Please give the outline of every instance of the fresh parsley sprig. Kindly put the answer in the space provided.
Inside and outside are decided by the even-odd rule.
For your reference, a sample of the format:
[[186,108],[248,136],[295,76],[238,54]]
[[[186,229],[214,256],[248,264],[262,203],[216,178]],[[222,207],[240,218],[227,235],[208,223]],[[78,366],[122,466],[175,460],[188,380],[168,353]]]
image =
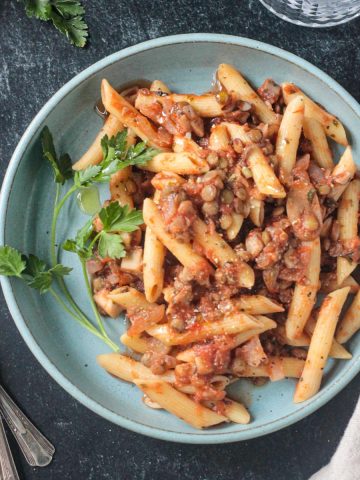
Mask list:
[[43,21],[51,21],[54,26],[57,29],[66,36],[70,43],[78,47],[85,47],[88,35],[88,27],[84,20],[85,9],[80,1],[76,0],[21,0],[25,7],[25,12],[28,17],[34,17]]
[[87,260],[94,256],[95,247],[97,246],[97,254],[102,258],[109,258],[118,259],[123,258],[126,254],[121,233],[124,232],[133,232],[144,222],[141,210],[131,209],[127,205],[122,206],[117,202],[112,202],[107,206],[102,208],[98,214],[102,224],[102,230],[93,236],[94,232],[91,219],[79,230],[75,238],[66,240],[63,245],[63,249],[76,253],[82,262]]
[[46,263],[34,255],[30,254],[28,257],[12,247],[6,245],[0,247],[0,275],[11,277],[17,277],[22,279],[30,287],[38,290],[42,294],[47,292],[52,289],[54,279],[62,277],[69,274],[72,270],[72,268],[66,267],[61,264],[57,264],[51,268],[47,268]]
[[6,245],[0,247],[0,274],[9,277],[16,277],[24,281],[30,287],[38,291],[42,294],[49,292],[62,308],[80,324],[107,344],[114,350],[118,350],[117,346],[107,335],[104,328],[98,330],[86,317],[77,315],[62,299],[58,294],[55,289],[54,281],[64,277],[70,273],[72,269],[61,264],[57,264],[49,268],[44,261],[31,254],[27,256],[23,254],[18,250],[12,247]]
[[144,165],[156,155],[160,151],[151,147],[147,147],[145,142],[140,142],[135,145],[127,146],[127,129],[110,138],[106,135],[102,138],[101,143],[103,154],[103,160],[97,165],[92,165],[81,171],[75,172],[74,179],[74,183],[78,188],[90,186],[95,183],[104,183],[109,182],[111,175],[131,165]]

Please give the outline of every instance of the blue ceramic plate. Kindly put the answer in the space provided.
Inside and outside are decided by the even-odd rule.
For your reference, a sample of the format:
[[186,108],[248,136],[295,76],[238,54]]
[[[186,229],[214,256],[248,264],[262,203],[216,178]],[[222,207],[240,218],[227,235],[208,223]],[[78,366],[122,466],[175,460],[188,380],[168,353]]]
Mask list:
[[[173,91],[200,92],[208,90],[215,70],[219,63],[226,62],[238,67],[254,85],[259,85],[269,75],[277,81],[293,81],[342,120],[350,135],[355,158],[360,157],[360,146],[357,139],[360,129],[360,108],[356,101],[332,79],[306,61],[272,46],[239,37],[208,34],[190,34],[152,40],[111,55],[85,70],[59,90],[40,111],[27,129],[13,155],[3,185],[0,209],[0,241],[44,258],[49,257],[49,222],[54,194],[54,188],[50,170],[41,157],[39,134],[45,124],[55,133],[56,146],[59,151],[69,152],[73,159],[79,158],[100,128],[101,120],[94,112],[94,102],[99,96],[101,79],[105,77],[115,86],[137,79],[162,79]],[[321,391],[309,401],[295,406],[292,401],[295,382],[287,380],[255,388],[247,379],[232,385],[233,394],[249,405],[253,421],[248,425],[229,424],[203,431],[197,431],[166,412],[145,407],[139,390],[106,374],[95,362],[96,355],[107,351],[107,347],[68,318],[47,295],[41,297],[18,280],[2,279],[2,284],[6,300],[17,326],[26,342],[38,360],[54,379],[73,396],[96,413],[117,424],[143,434],[166,440],[193,443],[219,443],[250,439],[285,427],[312,413],[339,392],[360,371],[360,335],[353,339],[349,347],[354,356],[351,361],[330,363],[327,369]],[[59,230],[63,239],[73,235],[86,218],[73,202],[63,213]],[[84,289],[80,287],[80,269],[74,256],[64,253],[61,261],[75,268],[68,282],[80,304],[88,305]],[[108,320],[107,325],[116,342],[124,327],[124,320]]]

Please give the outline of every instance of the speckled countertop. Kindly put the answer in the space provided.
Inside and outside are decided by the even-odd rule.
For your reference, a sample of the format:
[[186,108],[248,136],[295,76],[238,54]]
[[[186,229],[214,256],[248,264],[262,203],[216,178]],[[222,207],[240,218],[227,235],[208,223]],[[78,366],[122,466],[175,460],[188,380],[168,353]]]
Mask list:
[[[329,460],[337,445],[355,405],[360,389],[360,376],[322,409],[294,426],[260,439],[234,444],[211,446],[196,446],[166,443],[141,436],[113,425],[92,413],[73,399],[56,384],[36,361],[22,340],[1,297],[0,302],[0,375],[5,386],[21,406],[55,445],[57,450],[52,464],[44,469],[34,469],[26,465],[10,436],[11,443],[21,478],[28,480],[151,480],[159,478],[189,480],[305,480]],[[91,37],[88,47],[83,50],[72,47],[47,24],[25,18],[22,5],[13,0],[1,0],[0,5],[0,174],[2,179],[10,157],[21,135],[37,111],[64,83],[86,67],[105,56],[123,48],[151,38],[178,33],[201,32],[227,33],[256,39],[273,44],[301,56],[327,72],[359,100],[360,49],[359,45],[360,19],[338,28],[315,30],[300,28],[284,22],[267,12],[257,0],[192,1],[188,0],[158,1],[84,0]]]

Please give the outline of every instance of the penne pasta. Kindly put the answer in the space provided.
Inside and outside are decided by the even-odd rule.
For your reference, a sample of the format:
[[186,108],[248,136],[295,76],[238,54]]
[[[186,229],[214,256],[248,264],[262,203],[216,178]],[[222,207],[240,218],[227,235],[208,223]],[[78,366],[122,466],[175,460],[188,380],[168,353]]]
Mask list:
[[151,228],[152,231],[161,242],[184,266],[188,268],[190,272],[194,272],[194,275],[200,275],[206,277],[212,272],[212,269],[206,260],[193,250],[190,244],[180,242],[179,240],[170,236],[165,227],[161,214],[156,205],[151,199],[145,199],[143,206],[143,214],[146,225]]
[[237,358],[234,359],[231,370],[231,373],[238,377],[270,377],[271,373],[271,369],[270,365],[273,363],[279,363],[284,374],[284,377],[289,378],[300,378],[306,361],[291,357],[273,357],[269,356],[269,363],[265,365],[261,365],[257,367],[252,367],[246,364],[241,359]]
[[209,148],[217,152],[220,151],[225,151],[229,150],[230,144],[230,137],[228,131],[225,124],[221,123],[212,127],[209,139]]
[[255,295],[242,295],[238,298],[233,298],[234,307],[249,314],[254,315],[264,315],[272,313],[284,312],[284,308],[279,304],[271,299],[262,295],[253,294]]
[[201,95],[185,94],[175,94],[175,93],[169,96],[175,102],[185,102],[189,103],[196,113],[202,117],[214,117],[223,116],[224,112],[223,110],[224,106],[217,100],[216,95],[210,93],[206,93]]
[[115,173],[111,177],[109,184],[110,192],[111,196],[111,200],[117,200],[121,206],[127,205],[133,209],[134,205],[133,199],[131,194],[128,190],[126,186],[125,181],[129,178],[131,171],[131,167],[126,167],[126,168]]
[[169,384],[161,380],[143,379],[139,379],[133,381],[152,401],[157,403],[163,408],[186,422],[196,428],[203,428],[218,424],[226,421],[226,417],[222,416],[192,400],[185,394],[178,391]]
[[351,147],[349,145],[345,150],[339,161],[335,166],[332,172],[332,177],[335,184],[331,190],[328,197],[336,201],[339,199],[354,176],[356,172],[356,165],[353,159]]
[[340,321],[337,329],[336,336],[336,340],[341,344],[347,342],[360,328],[360,292],[358,292],[344,316]]
[[244,78],[233,66],[226,64],[220,64],[217,71],[217,75],[218,79],[232,97],[237,101],[242,100],[251,103],[255,112],[262,122],[270,124],[275,124],[279,123],[278,117],[265,103],[257,94]]
[[[349,352],[334,338],[331,344],[330,352],[329,353],[329,357],[346,360],[353,358],[350,352]],[[305,331],[311,338],[314,332],[316,325],[316,320],[314,316],[310,316],[310,317],[305,326]]]
[[[150,227],[147,227],[145,232],[144,253],[143,278],[145,295],[148,302],[156,302],[162,294],[164,281],[164,262],[166,251],[164,245],[160,242],[152,231]],[[159,192],[156,190],[154,197],[155,202],[158,200]]]
[[199,175],[208,171],[209,171],[209,166],[206,160],[193,153],[185,152],[164,152],[156,155],[148,162],[143,166],[141,166],[142,169],[156,173],[166,171],[175,173],[181,175]]
[[247,161],[252,173],[256,185],[260,193],[275,198],[283,198],[286,196],[286,192],[276,176],[268,161],[260,148],[254,145],[248,152],[247,157]]
[[323,375],[323,371],[330,351],[337,323],[341,310],[349,291],[349,287],[337,290],[329,294],[324,300],[321,306],[314,331],[311,340],[303,372],[295,390],[294,401],[296,403],[302,402],[314,396],[319,390]]
[[303,242],[303,247],[310,249],[310,260],[305,273],[306,280],[306,284],[296,283],[286,322],[286,334],[289,339],[293,340],[300,336],[315,304],[317,292],[320,286],[319,279],[320,270],[321,250],[320,239],[318,238],[312,241]]
[[148,334],[156,338],[166,345],[170,346],[175,345],[185,345],[191,343],[198,342],[215,336],[216,335],[231,335],[253,329],[259,326],[259,322],[256,318],[240,312],[236,312],[231,314],[226,315],[223,319],[210,322],[203,321],[194,329],[190,329],[182,333],[179,333],[167,324],[156,325],[147,330]]
[[128,315],[135,315],[135,319],[128,331],[129,336],[137,336],[140,334],[152,325],[161,321],[165,314],[165,307],[166,306],[148,302],[144,294],[133,288],[128,286],[123,286],[111,291],[108,295],[111,300],[126,310]]
[[135,133],[139,137],[150,145],[154,147],[166,150],[171,147],[172,141],[172,136],[165,130],[157,130],[145,116],[144,116],[124,98],[110,85],[108,81],[104,79],[101,85],[101,92],[103,104],[108,112],[120,120],[126,127],[130,127]]
[[103,158],[103,152],[101,144],[101,141],[106,134],[110,138],[115,135],[119,132],[124,129],[123,123],[114,115],[110,114],[90,147],[76,163],[72,166],[73,170],[77,171],[82,170],[86,168],[91,165],[95,165],[101,162]]
[[160,80],[155,80],[151,83],[150,90],[150,91],[167,93],[170,94],[171,92],[167,85],[163,82]]
[[151,337],[131,336],[127,334],[129,333],[125,333],[120,337],[120,341],[127,347],[138,353],[145,353],[150,348],[149,339]]
[[323,168],[332,170],[334,168],[334,164],[331,151],[329,147],[324,129],[322,125],[319,121],[314,118],[308,117],[304,117],[303,122],[303,126],[304,136],[310,141],[312,149],[311,154],[312,158],[316,161],[319,166]]
[[302,130],[304,115],[304,100],[302,96],[297,96],[289,102],[280,125],[276,143],[276,154],[281,175],[287,182],[295,165],[299,141]]
[[232,263],[236,264],[236,274],[238,285],[245,288],[251,288],[254,284],[255,279],[253,270],[250,266],[240,260],[234,251],[222,238],[219,234],[215,233],[209,235],[208,230],[208,226],[201,220],[198,217],[193,223],[194,240],[201,248],[207,258],[216,266],[223,266],[228,263]]
[[[252,336],[259,335],[268,330],[276,328],[277,326],[276,322],[269,318],[261,315],[257,315],[256,319],[259,323],[259,325],[244,332],[236,334],[232,338],[231,348],[235,348],[249,340]],[[196,355],[194,350],[192,347],[182,351],[176,355],[177,360],[188,363],[195,362],[195,357]]]
[[282,89],[284,101],[287,105],[295,98],[300,96],[304,98],[305,106],[305,116],[316,119],[324,127],[326,135],[330,137],[338,143],[347,146],[348,144],[344,127],[336,117],[330,114],[304,94],[297,86],[292,83],[282,83]]
[[[339,226],[339,242],[354,241],[358,238],[358,224],[359,206],[360,184],[359,180],[356,179],[351,181],[342,195],[338,209],[337,218]],[[343,283],[345,279],[349,277],[356,267],[357,263],[346,257],[340,255],[337,259],[337,280],[338,284]]]
[[224,402],[224,412],[225,416],[229,418],[232,422],[242,424],[248,424],[250,421],[250,415],[248,411],[241,403],[233,401],[227,397]]

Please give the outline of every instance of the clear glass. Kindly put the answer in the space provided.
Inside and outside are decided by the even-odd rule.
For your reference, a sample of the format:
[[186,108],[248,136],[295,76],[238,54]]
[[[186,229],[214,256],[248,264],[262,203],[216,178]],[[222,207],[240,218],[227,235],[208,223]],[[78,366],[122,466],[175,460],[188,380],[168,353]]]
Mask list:
[[298,25],[313,27],[326,27],[333,26],[350,21],[360,15],[360,0],[260,0],[261,3],[273,13],[282,19]]

